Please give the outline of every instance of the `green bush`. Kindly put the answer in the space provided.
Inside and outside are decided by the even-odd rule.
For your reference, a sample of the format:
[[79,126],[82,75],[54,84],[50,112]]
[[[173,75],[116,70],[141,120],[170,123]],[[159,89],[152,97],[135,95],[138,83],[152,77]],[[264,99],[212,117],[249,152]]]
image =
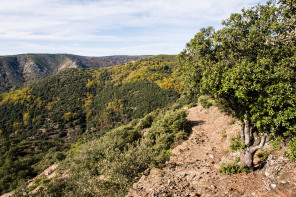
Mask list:
[[261,151],[257,153],[257,157],[261,160],[266,161],[269,155],[270,155],[270,151],[266,150],[261,150]]
[[[45,196],[58,196],[53,193],[48,193],[56,191],[64,196],[125,196],[127,191],[132,186],[135,177],[139,176],[139,174],[149,167],[161,166],[169,159],[173,145],[179,140],[186,139],[187,137],[186,129],[188,129],[187,114],[185,110],[181,109],[179,110],[172,110],[160,113],[158,110],[141,119],[136,126],[122,126],[112,130],[98,139],[94,139],[87,142],[80,142],[73,146],[64,162],[62,162],[61,169],[68,170],[69,176],[66,181],[59,181],[55,183],[50,183],[47,190],[42,191]],[[144,128],[150,125],[151,127],[145,136],[142,136],[139,128]]]
[[240,135],[236,136],[238,137],[232,138],[231,137],[231,142],[230,149],[233,151],[241,151],[245,146],[243,140],[242,140]]
[[209,96],[203,95],[198,98],[198,102],[201,106],[205,108],[209,108],[214,105],[214,100],[212,100]]
[[235,161],[230,163],[222,163],[222,165],[220,167],[219,172],[227,175],[231,174],[248,173],[247,169],[244,168],[243,164],[239,164],[237,163],[241,160],[240,159],[238,156]]
[[289,143],[288,142],[289,152],[285,152],[285,156],[287,156],[290,161],[295,162],[296,160],[296,137],[293,137]]
[[158,111],[154,111],[148,114],[143,118],[140,120],[136,127],[139,129],[142,129],[151,127],[152,124],[158,113],[156,112]]

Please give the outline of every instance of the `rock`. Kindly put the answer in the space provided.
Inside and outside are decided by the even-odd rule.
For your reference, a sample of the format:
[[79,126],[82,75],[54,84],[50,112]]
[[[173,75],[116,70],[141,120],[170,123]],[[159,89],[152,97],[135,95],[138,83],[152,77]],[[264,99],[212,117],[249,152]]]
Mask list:
[[3,197],[9,197],[13,196],[13,192],[9,192],[11,193],[6,193],[0,196]]
[[146,176],[148,176],[150,172],[150,168],[149,168],[147,169],[142,173]]
[[162,174],[160,169],[156,168],[152,168],[150,171],[150,175],[162,176],[160,175]]
[[271,184],[272,189],[273,188],[276,188],[276,184]]

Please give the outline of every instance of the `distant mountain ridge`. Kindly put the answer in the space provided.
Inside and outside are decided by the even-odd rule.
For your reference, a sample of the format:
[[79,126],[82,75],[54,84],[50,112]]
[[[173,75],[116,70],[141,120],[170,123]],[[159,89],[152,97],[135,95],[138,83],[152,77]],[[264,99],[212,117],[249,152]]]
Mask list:
[[69,68],[96,68],[107,67],[124,63],[148,56],[115,56],[93,57],[81,56],[69,54],[22,54],[20,55],[4,56],[0,56],[0,93],[9,91],[12,89],[16,89],[32,83],[38,80],[57,73],[62,70]]

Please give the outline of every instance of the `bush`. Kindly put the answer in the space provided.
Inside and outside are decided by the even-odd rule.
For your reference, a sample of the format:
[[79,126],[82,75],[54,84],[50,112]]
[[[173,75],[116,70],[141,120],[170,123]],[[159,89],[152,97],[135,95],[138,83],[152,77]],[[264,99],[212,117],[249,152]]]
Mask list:
[[152,124],[158,113],[155,111],[150,113],[140,120],[137,126],[138,129],[142,129],[151,127]]
[[289,153],[287,152],[285,152],[285,156],[288,157],[289,160],[293,162],[295,162],[296,160],[296,137],[293,137],[289,143],[288,144],[289,150],[290,148]]
[[[69,170],[69,176],[66,181],[59,181],[56,183],[50,183],[47,191],[43,191],[45,196],[49,195],[48,191],[54,191],[52,188],[57,188],[57,192],[66,196],[76,195],[83,196],[124,196],[133,183],[135,178],[142,172],[149,167],[162,166],[169,159],[173,145],[179,140],[187,138],[186,129],[188,128],[187,115],[184,109],[178,110],[171,110],[161,114],[157,111],[149,114],[145,117],[135,126],[122,126],[107,133],[99,139],[94,139],[85,143],[77,143],[71,150],[66,159],[61,166],[65,170]],[[141,135],[139,128],[149,127],[151,126],[146,136]],[[52,197],[56,194],[50,194]]]
[[203,95],[198,98],[198,102],[201,106],[205,108],[209,108],[214,105],[214,100],[212,100],[209,96]]
[[242,140],[240,135],[236,136],[238,137],[232,138],[231,137],[231,142],[230,149],[233,151],[241,151],[245,146],[243,140]]
[[220,167],[219,172],[227,175],[231,174],[248,173],[247,169],[244,168],[243,164],[239,164],[237,163],[241,160],[240,159],[238,156],[235,161],[231,163],[222,163],[222,165]]
[[257,153],[257,157],[261,160],[266,161],[268,157],[270,154],[270,152],[266,150],[261,150],[261,151]]

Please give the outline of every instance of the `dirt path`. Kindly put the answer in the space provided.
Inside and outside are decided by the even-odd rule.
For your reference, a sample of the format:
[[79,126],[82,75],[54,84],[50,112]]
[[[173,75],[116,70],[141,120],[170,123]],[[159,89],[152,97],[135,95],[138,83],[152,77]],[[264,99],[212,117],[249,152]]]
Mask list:
[[[273,172],[272,167],[270,176],[275,175],[273,181],[264,175],[264,170],[259,170],[254,173],[237,175],[224,175],[219,172],[219,168],[222,162],[228,162],[237,156],[241,156],[237,153],[225,154],[225,151],[229,150],[230,138],[236,136],[240,128],[238,124],[230,124],[231,117],[223,114],[215,107],[208,109],[197,106],[189,110],[188,120],[195,125],[192,130],[192,133],[188,139],[173,149],[172,156],[162,169],[155,168],[145,172],[138,182],[134,184],[128,195],[129,196],[209,196],[293,196],[290,190],[295,189],[292,183],[286,187],[280,188],[279,182],[277,174],[279,171]],[[291,173],[287,179],[286,183],[295,176],[294,182],[296,181],[295,170],[290,166],[293,175],[291,179]],[[282,159],[281,169],[288,166],[286,160]],[[227,137],[222,137],[223,133],[227,134]]]

